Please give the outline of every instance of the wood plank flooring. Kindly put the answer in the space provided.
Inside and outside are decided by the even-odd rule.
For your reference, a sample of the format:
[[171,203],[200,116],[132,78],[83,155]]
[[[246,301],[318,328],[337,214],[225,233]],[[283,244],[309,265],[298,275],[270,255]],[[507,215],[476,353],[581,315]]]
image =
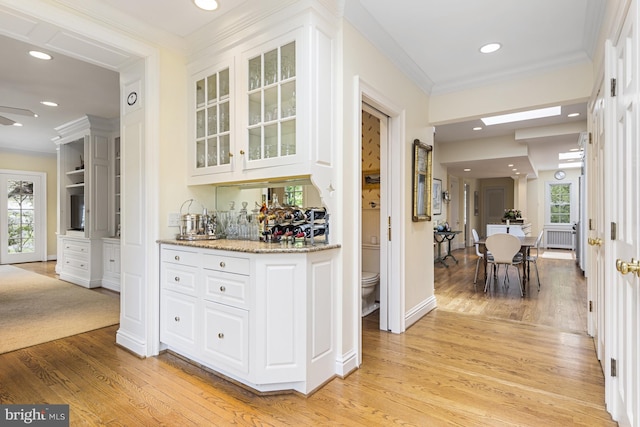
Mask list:
[[[174,426],[224,426],[229,425],[292,426],[449,426],[616,426],[604,408],[604,379],[590,339],[583,331],[587,324],[578,319],[566,320],[585,302],[580,290],[570,289],[585,285],[571,261],[545,263],[542,290],[522,298],[511,295],[515,284],[507,291],[497,289],[486,295],[473,290],[474,255],[466,251],[455,251],[461,264],[448,269],[436,267],[436,291],[439,307],[400,335],[378,331],[377,312],[363,320],[363,366],[344,379],[336,378],[309,398],[296,394],[258,396],[169,354],[141,360],[114,344],[115,326],[0,355],[0,403],[70,403],[71,425]],[[555,298],[557,308],[544,307]]]

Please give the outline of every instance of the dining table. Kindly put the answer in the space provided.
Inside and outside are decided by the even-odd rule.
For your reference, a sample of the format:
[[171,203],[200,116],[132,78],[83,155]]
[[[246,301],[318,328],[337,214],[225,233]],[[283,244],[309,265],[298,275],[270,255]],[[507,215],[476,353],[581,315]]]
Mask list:
[[[533,236],[515,236],[520,239],[521,243],[521,247],[520,251],[523,256],[523,261],[522,265],[523,273],[522,275],[523,285],[526,289],[526,283],[530,275],[530,264],[527,260],[530,253],[530,249],[536,245],[537,237]],[[487,278],[487,252],[485,242],[486,244],[486,237],[481,237],[478,241],[479,247],[485,256],[483,260],[484,266],[484,277],[485,283]]]

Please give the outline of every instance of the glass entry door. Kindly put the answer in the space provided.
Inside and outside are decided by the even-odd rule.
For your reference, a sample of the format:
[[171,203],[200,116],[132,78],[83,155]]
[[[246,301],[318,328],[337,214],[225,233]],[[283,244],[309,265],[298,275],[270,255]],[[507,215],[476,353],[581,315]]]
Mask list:
[[44,174],[25,173],[9,171],[2,171],[0,175],[0,198],[2,205],[0,212],[0,222],[2,226],[2,236],[0,244],[0,264],[8,264],[24,262],[42,261],[46,260],[46,229],[45,220],[46,216],[45,205],[46,197],[44,197],[46,178]]

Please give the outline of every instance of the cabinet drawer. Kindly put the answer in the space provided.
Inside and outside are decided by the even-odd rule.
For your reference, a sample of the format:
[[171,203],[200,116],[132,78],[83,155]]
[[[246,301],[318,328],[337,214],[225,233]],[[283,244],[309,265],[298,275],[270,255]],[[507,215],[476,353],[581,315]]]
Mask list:
[[198,274],[198,269],[195,267],[184,266],[163,262],[161,278],[162,288],[192,295],[196,295],[196,286]]
[[84,271],[88,271],[89,267],[89,263],[87,259],[83,259],[70,256],[65,256],[65,267],[71,267]]
[[178,350],[184,350],[192,353],[195,351],[197,342],[196,319],[196,311],[197,303],[195,298],[168,291],[163,291],[161,295],[161,311],[160,340],[164,343]]
[[175,264],[191,266],[196,267],[199,265],[200,257],[197,251],[168,248],[163,247],[162,250],[161,260],[164,262],[167,262]]
[[223,366],[245,374],[249,372],[249,359],[248,355],[249,343],[249,335],[248,328],[249,316],[248,311],[212,302],[205,302],[204,339],[204,356],[215,366]]
[[211,300],[215,302],[219,302],[243,308],[248,308],[249,303],[247,294],[249,289],[249,276],[221,272],[204,269],[205,281],[205,299]]
[[249,275],[250,263],[249,259],[245,258],[232,257],[216,254],[204,253],[203,266],[206,269],[238,274],[245,275]]
[[83,242],[72,240],[66,240],[66,238],[63,242],[63,249],[65,256],[73,255],[77,258],[87,258],[90,250],[89,242]]

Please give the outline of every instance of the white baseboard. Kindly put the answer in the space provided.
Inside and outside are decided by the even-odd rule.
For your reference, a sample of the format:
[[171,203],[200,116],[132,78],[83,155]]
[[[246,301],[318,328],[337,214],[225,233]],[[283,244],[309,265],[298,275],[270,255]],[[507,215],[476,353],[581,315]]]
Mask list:
[[405,329],[407,328],[424,316],[437,307],[437,303],[435,295],[434,295],[421,302],[421,303],[412,308],[405,316]]
[[337,375],[343,378],[358,368],[357,361],[357,356],[355,351],[351,351],[336,360],[336,366],[335,371]]

